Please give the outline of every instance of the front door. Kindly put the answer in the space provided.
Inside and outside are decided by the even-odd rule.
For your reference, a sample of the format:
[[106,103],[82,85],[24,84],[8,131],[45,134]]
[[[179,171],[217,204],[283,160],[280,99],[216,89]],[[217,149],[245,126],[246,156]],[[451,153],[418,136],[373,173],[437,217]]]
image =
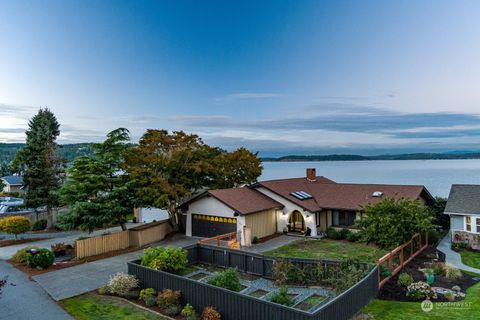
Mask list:
[[289,222],[290,226],[290,230],[296,232],[300,232],[305,230],[305,224],[304,219],[302,215],[299,211],[295,211],[290,215]]

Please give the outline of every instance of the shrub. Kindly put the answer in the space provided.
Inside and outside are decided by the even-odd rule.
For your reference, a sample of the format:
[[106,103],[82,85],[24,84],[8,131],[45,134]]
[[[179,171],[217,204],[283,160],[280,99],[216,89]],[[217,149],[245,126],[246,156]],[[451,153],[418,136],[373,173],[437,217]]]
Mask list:
[[127,274],[120,272],[112,276],[109,281],[107,286],[110,293],[121,296],[126,296],[131,291],[138,287],[139,282],[135,276]]
[[206,306],[203,311],[201,316],[201,320],[221,320],[221,316],[219,312],[213,307],[210,306]]
[[331,239],[336,240],[340,239],[340,233],[335,229],[331,227],[327,229],[327,237]]
[[349,259],[344,261],[336,268],[330,268],[329,273],[329,277],[328,281],[335,287],[335,292],[339,293],[351,287],[362,279],[370,270],[370,266],[362,263],[355,259]]
[[399,276],[398,278],[397,285],[401,287],[407,288],[409,285],[413,283],[413,277],[409,274],[405,272],[402,272]]
[[277,303],[282,305],[291,306],[294,304],[294,299],[289,295],[286,287],[283,287],[279,289],[279,291],[273,294],[270,299],[271,302]]
[[26,255],[26,259],[27,265],[31,268],[38,268],[45,269],[52,265],[55,259],[53,252],[49,250],[44,248],[39,248],[41,249],[35,249],[28,251]]
[[349,234],[347,234],[346,239],[347,240],[351,242],[356,242],[360,240],[360,233],[358,232],[351,232],[351,230]]
[[238,271],[236,268],[229,268],[223,271],[215,273],[207,282],[212,285],[224,288],[233,291],[237,291],[237,292],[241,290],[241,286]]
[[292,264],[289,260],[288,260],[279,259],[274,261],[273,268],[273,277],[277,285],[282,285],[287,283],[287,276],[289,271],[293,265]]
[[417,282],[410,284],[407,288],[407,294],[406,292],[407,297],[413,300],[432,299],[436,299],[437,297],[436,293],[434,292],[429,284],[425,282],[419,281],[421,282]]
[[257,236],[254,236],[252,242],[254,244],[258,244],[259,242],[259,240]]
[[194,309],[190,304],[186,304],[184,308],[182,309],[181,314],[181,315],[187,319],[185,320],[196,320],[196,314]]
[[176,291],[169,289],[164,289],[158,294],[157,301],[158,306],[162,309],[165,309],[172,306],[179,306],[180,304],[180,299],[181,295],[180,291]]
[[441,262],[437,262],[432,264],[431,268],[433,271],[435,275],[440,276],[445,276],[445,264]]
[[30,246],[20,249],[12,256],[11,261],[15,263],[26,263],[27,259],[27,253],[32,249],[39,249],[39,247],[35,246]]
[[439,239],[439,234],[437,230],[433,229],[432,229],[428,231],[428,241],[430,245],[436,245],[438,243]]
[[172,305],[167,307],[162,310],[164,314],[168,315],[169,316],[173,316],[178,315],[181,309],[180,305]]
[[444,264],[443,268],[445,277],[448,279],[454,279],[461,278],[462,276],[462,271],[456,268],[452,265],[448,264]]
[[98,290],[98,294],[103,295],[110,293],[108,291],[108,286],[105,285],[101,287]]
[[16,239],[17,239],[18,234],[20,234],[29,231],[31,228],[31,223],[29,219],[25,217],[21,216],[13,216],[5,218],[4,218],[0,220],[0,231],[11,234],[14,234]]
[[307,280],[305,276],[305,274],[303,270],[295,265],[292,265],[290,269],[287,272],[287,281],[288,283],[297,284],[304,284]]
[[147,289],[142,289],[140,292],[139,297],[141,300],[145,300],[145,298],[150,297],[156,297],[156,290],[152,288],[145,288]]
[[37,221],[33,224],[32,229],[34,231],[38,231],[45,230],[47,226],[47,220],[43,219]]
[[161,247],[152,247],[147,249],[146,249],[144,253],[141,258],[141,265],[150,267],[156,270],[160,270],[173,273],[178,273],[184,270],[188,264],[188,260],[187,251],[182,248],[175,248],[169,247],[165,248]]
[[340,230],[339,234],[339,238],[342,239],[347,239],[348,235],[352,233],[349,229],[343,228],[344,229]]
[[157,304],[157,300],[155,296],[148,296],[143,300],[146,306],[148,307],[152,307],[156,305]]

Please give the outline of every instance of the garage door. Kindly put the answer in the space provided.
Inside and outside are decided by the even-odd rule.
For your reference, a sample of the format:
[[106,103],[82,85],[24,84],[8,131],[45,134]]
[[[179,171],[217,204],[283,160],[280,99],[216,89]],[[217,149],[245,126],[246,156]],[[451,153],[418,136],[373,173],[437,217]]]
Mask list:
[[214,216],[194,214],[192,216],[192,236],[205,237],[212,237],[223,234],[234,232],[236,231],[237,227],[236,225],[237,221],[235,218],[227,218]]

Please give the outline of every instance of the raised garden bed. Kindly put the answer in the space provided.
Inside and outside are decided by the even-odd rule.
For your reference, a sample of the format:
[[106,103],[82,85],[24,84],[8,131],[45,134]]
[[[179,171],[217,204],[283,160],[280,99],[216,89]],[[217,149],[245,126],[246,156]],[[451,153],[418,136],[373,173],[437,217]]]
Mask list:
[[262,297],[269,293],[268,291],[262,289],[258,289],[254,291],[248,294],[248,295],[253,297],[258,298]]
[[189,278],[195,280],[200,280],[205,278],[209,276],[211,274],[208,274],[204,272],[200,272],[195,274],[194,274],[188,277]]
[[305,311],[307,311],[313,308],[318,305],[328,297],[326,297],[316,294],[313,295],[302,301],[293,307]]

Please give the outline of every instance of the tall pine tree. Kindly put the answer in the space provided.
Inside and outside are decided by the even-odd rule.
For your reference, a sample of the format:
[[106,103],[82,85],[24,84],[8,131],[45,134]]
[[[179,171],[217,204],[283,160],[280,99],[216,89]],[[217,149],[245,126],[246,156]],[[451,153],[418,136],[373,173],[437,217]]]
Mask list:
[[40,110],[28,123],[28,128],[26,132],[26,146],[18,151],[14,162],[14,166],[18,172],[22,174],[25,188],[27,189],[25,200],[27,207],[36,208],[43,206],[47,207],[48,222],[47,227],[50,228],[53,226],[53,208],[58,205],[58,198],[57,191],[61,184],[63,175],[63,161],[58,157],[57,150],[58,146],[56,140],[60,133],[60,126],[54,114],[47,108]]

